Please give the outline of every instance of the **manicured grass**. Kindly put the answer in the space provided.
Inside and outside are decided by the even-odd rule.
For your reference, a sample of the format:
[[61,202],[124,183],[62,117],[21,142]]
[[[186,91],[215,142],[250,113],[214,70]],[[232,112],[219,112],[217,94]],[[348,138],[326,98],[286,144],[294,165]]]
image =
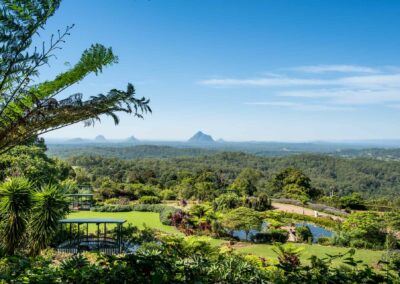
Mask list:
[[[320,258],[326,257],[326,254],[335,255],[340,253],[344,253],[350,250],[350,248],[337,247],[329,246],[314,245],[302,244],[292,244],[298,247],[302,247],[303,249],[301,253],[301,260],[307,263],[310,256],[315,255]],[[239,252],[254,254],[263,257],[267,257],[276,258],[276,254],[273,250],[274,246],[270,245],[262,244],[247,244],[243,247],[236,248]],[[357,249],[354,258],[357,260],[361,260],[367,264],[372,264],[377,262],[381,258],[383,251],[378,251],[361,249]],[[340,262],[339,259],[336,263]]]
[[[159,219],[159,213],[151,212],[117,212],[113,213],[104,212],[81,211],[72,213],[67,217],[72,218],[122,218],[127,220],[127,223],[130,223],[140,228],[144,228],[144,224],[149,227],[168,233],[178,234],[182,236],[184,235],[175,228],[176,227],[163,225]],[[301,254],[301,260],[306,263],[311,255],[315,255],[321,258],[329,254],[333,255],[346,252],[350,249],[348,248],[323,246],[318,245],[298,244],[293,245],[304,248]],[[240,252],[254,254],[263,257],[268,257],[276,259],[276,255],[273,251],[273,245],[259,244],[240,243],[240,244],[236,249]],[[362,249],[357,249],[354,257],[358,260],[362,260],[364,263],[369,264],[376,263],[380,258],[383,252],[381,251],[366,250]],[[226,241],[210,238],[211,244],[218,246],[222,245]],[[95,226],[90,227],[90,231],[95,231]],[[339,259],[336,263],[340,263]]]
[[[127,223],[131,223],[139,228],[143,228],[145,223],[147,227],[152,228],[169,233],[182,234],[182,233],[178,231],[175,227],[171,226],[164,225],[160,222],[159,217],[159,213],[151,212],[102,212],[82,211],[77,212],[73,212],[69,214],[68,218],[119,218],[126,219]],[[89,230],[95,230],[95,226],[91,226],[94,228]]]

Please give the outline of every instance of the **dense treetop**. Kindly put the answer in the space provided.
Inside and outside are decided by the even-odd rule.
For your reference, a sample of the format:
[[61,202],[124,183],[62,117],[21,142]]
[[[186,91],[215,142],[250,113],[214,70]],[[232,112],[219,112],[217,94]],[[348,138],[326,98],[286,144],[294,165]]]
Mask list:
[[380,161],[366,158],[348,159],[315,154],[306,154],[283,157],[262,157],[241,153],[225,152],[215,154],[196,157],[157,158],[128,160],[89,155],[83,155],[69,158],[68,161],[74,166],[79,166],[87,170],[93,181],[106,176],[117,182],[146,183],[157,184],[164,188],[174,185],[186,177],[209,171],[216,175],[222,184],[222,187],[226,187],[235,180],[243,169],[250,168],[260,172],[259,185],[268,187],[271,179],[280,172],[288,168],[295,168],[301,170],[310,180],[311,187],[322,191],[327,194],[333,192],[338,195],[345,195],[355,192],[359,192],[366,196],[387,196],[391,195],[398,196],[400,192],[400,163],[395,161]]

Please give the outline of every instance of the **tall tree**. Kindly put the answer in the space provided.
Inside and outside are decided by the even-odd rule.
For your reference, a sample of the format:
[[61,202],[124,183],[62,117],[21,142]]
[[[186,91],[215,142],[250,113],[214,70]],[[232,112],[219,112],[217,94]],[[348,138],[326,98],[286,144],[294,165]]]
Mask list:
[[252,196],[257,191],[258,187],[258,183],[262,175],[260,171],[252,169],[253,168],[244,168],[230,186],[230,189],[236,192],[241,195],[246,196]]
[[294,168],[288,168],[274,175],[270,183],[270,188],[273,193],[282,193],[286,197],[291,198],[298,199],[304,202],[308,200],[317,197],[322,193],[318,189],[314,188],[311,184],[311,179],[298,169]]
[[248,240],[248,235],[251,230],[260,230],[262,225],[262,219],[259,213],[252,209],[244,207],[239,207],[227,213],[223,218],[222,223],[224,227],[232,231],[235,230],[241,230],[245,231],[246,236],[246,240]]
[[143,113],[150,112],[149,102],[146,98],[136,99],[134,86],[129,83],[125,91],[114,89],[110,90],[106,95],[91,96],[88,100],[84,100],[82,94],[78,93],[60,101],[56,96],[91,73],[97,74],[101,73],[104,67],[117,63],[118,59],[113,53],[111,48],[107,48],[100,44],[94,44],[84,51],[78,63],[67,71],[56,76],[54,80],[35,84],[33,79],[39,75],[38,69],[49,62],[49,60],[65,41],[70,32],[72,26],[68,26],[65,30],[52,37],[47,45],[43,43],[42,48],[31,46],[35,37],[58,8],[61,0],[0,0],[1,7],[0,12],[0,154],[23,142],[33,136],[38,135],[82,121],[87,125],[92,125],[103,114],[111,116],[116,124],[120,121],[115,113],[122,112],[132,114],[137,117],[142,117]]

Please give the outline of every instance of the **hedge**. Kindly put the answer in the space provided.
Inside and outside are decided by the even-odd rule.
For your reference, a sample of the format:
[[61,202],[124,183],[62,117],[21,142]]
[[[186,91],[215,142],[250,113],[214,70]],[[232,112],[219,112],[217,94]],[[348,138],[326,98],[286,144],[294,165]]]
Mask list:
[[257,233],[253,236],[252,237],[252,241],[258,243],[272,243],[276,242],[283,243],[287,242],[289,235],[287,231],[282,229],[270,229],[266,231],[268,232],[261,232]]
[[91,208],[90,210],[96,212],[126,212],[133,211],[131,206],[129,205],[117,205],[105,204],[101,206],[96,206]]
[[332,245],[332,238],[326,237],[319,237],[317,243],[318,241],[318,244],[327,246],[328,245]]
[[161,201],[162,200],[158,197],[156,196],[143,196],[139,198],[138,203],[141,204],[159,204]]

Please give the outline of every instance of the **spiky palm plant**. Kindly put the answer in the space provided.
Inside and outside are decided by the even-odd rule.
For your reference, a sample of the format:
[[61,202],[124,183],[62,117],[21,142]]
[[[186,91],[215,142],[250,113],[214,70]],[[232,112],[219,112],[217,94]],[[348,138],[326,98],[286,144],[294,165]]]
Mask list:
[[31,190],[32,186],[30,182],[24,178],[20,177],[15,177],[7,181],[0,185],[0,243],[7,254],[12,255],[18,246],[26,231],[28,222],[29,215],[32,205],[32,192]]
[[277,243],[276,242],[274,250],[273,248],[273,250],[277,255],[279,263],[279,267],[280,267],[286,271],[295,271],[300,265],[300,255],[302,251],[302,248],[296,247],[292,245],[287,245],[285,246],[281,244]]
[[30,253],[34,255],[38,254],[40,250],[47,247],[56,233],[59,220],[65,217],[68,212],[68,203],[63,192],[60,187],[53,185],[47,185],[40,188],[34,195],[34,204],[30,215],[29,230],[29,241]]

